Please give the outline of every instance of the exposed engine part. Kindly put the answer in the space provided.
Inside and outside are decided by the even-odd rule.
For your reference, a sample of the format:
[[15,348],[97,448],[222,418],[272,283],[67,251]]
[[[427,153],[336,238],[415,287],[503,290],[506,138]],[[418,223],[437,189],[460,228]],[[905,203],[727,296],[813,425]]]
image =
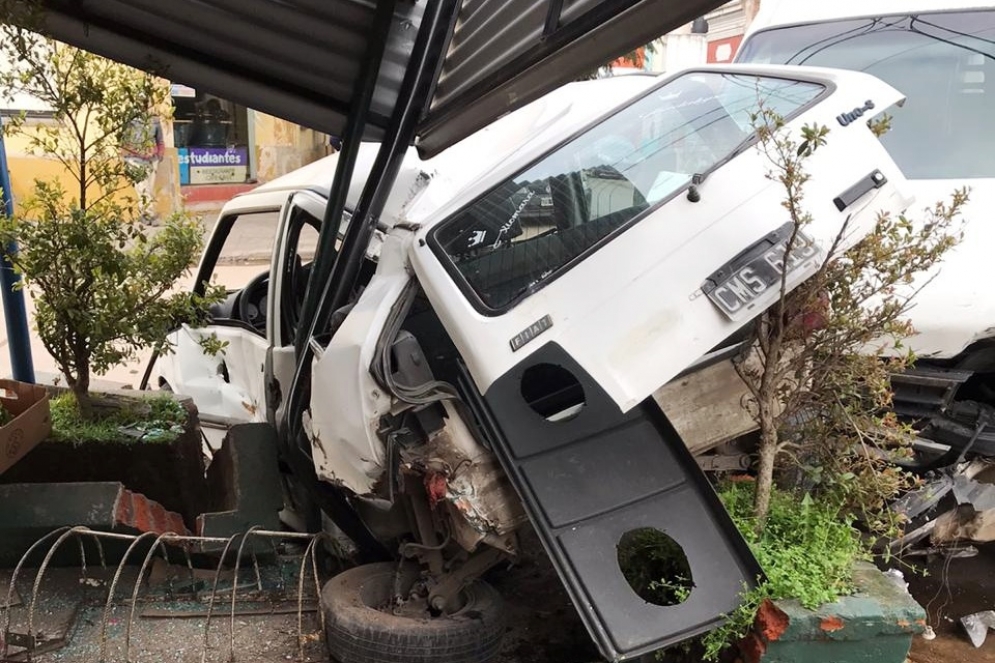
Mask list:
[[400,329],[402,324],[419,292],[419,287],[415,281],[411,281],[391,309],[375,348],[373,361],[370,367],[371,374],[379,385],[402,402],[414,405],[424,405],[441,400],[458,399],[458,393],[452,385],[434,379],[419,345],[413,335]]
[[502,552],[492,548],[488,548],[470,557],[467,561],[451,572],[443,575],[430,591],[429,596],[429,603],[434,609],[442,611],[449,611],[453,610],[458,600],[460,590],[506,557]]
[[405,473],[416,471],[423,474],[429,504],[435,512],[446,516],[454,541],[467,551],[474,551],[483,543],[513,554],[518,550],[513,532],[526,521],[526,516],[514,490],[495,457],[476,441],[460,414],[452,404],[443,403],[438,406],[445,412],[445,426],[432,434],[424,444],[401,450],[402,466]]
[[958,390],[973,374],[969,371],[951,370],[928,366],[917,366],[891,376],[891,382],[894,393],[893,401],[895,410],[899,415],[914,418],[931,418],[946,410],[953,402]]
[[[419,502],[425,498],[434,518],[445,522],[446,535],[464,550],[474,552],[482,542],[512,555],[518,550],[514,530],[527,520],[518,497],[495,457],[476,438],[451,397],[456,391],[450,384],[436,381],[417,337],[398,327],[418,290],[411,286],[392,309],[387,331],[378,343],[377,357],[372,369],[381,384],[399,399],[388,416],[381,418],[378,434],[386,446],[387,467],[379,492],[391,504],[402,490],[401,485],[420,475],[423,486],[403,490],[410,501],[411,515],[423,545],[434,547],[438,542],[428,536],[434,526],[426,521]],[[388,345],[385,338],[393,339]]]

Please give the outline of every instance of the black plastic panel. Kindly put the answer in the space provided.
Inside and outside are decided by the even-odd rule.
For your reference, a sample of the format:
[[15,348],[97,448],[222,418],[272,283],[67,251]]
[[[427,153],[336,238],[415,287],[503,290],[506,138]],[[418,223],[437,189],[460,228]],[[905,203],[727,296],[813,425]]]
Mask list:
[[[674,428],[651,399],[624,415],[602,389],[557,345],[550,342],[492,385],[483,398],[473,388],[467,375],[461,387],[522,498],[541,539],[584,622],[605,657],[616,662],[680,642],[719,625],[723,614],[735,609],[744,586],[753,586],[762,572]],[[624,534],[639,528],[656,528],[680,543],[690,563],[694,588],[686,602],[675,606],[657,606],[640,599],[626,581],[617,562],[617,546]],[[521,394],[521,377],[527,368],[542,363],[554,364],[569,370],[582,384],[587,402],[573,418],[552,422],[532,410]]]

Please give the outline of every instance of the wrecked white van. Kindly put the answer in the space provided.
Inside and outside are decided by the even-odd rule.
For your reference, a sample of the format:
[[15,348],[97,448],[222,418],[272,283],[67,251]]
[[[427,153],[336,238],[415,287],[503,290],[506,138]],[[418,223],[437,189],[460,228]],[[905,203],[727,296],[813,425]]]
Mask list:
[[[269,421],[287,440],[288,485],[301,481],[305,464],[325,493],[318,506],[369,557],[413,560],[425,609],[418,618],[376,610],[391,599],[397,563],[361,565],[332,580],[325,592],[330,644],[349,661],[380,660],[399,639],[426,661],[485,661],[496,649],[501,630],[500,601],[479,577],[518,551],[517,528],[530,520],[595,642],[611,661],[633,657],[704,632],[736,606],[743,585],[755,582],[759,570],[670,421],[651,395],[774,302],[784,269],[791,288],[813,273],[827,244],[850,217],[851,243],[868,231],[880,211],[903,211],[911,202],[907,181],[865,123],[853,122],[813,155],[806,198],[814,220],[789,256],[784,249],[791,230],[750,119],[760,101],[787,119],[786,130],[797,133],[805,123],[831,124],[839,114],[869,102],[881,110],[903,101],[901,92],[864,73],[773,67],[728,66],[683,72],[661,79],[630,77],[574,84],[507,117],[429,161],[406,158],[358,271],[358,286],[325,326],[309,334],[310,370],[303,416],[283,422],[288,389],[298,365],[295,344],[314,243],[302,239],[322,226],[328,177],[317,164],[237,198],[225,206],[199,269],[198,283],[209,279],[227,236],[244,214],[280,210],[270,266],[215,310],[210,325],[176,332],[177,352],[160,364],[160,384],[192,396],[205,419]],[[681,603],[653,606],[634,593],[619,568],[617,546],[628,533],[649,529],[662,531],[676,543],[689,565],[692,591]],[[196,341],[212,334],[229,344],[218,356],[205,355]],[[310,506],[290,487],[288,513]],[[352,184],[357,191],[364,179],[362,157]]]

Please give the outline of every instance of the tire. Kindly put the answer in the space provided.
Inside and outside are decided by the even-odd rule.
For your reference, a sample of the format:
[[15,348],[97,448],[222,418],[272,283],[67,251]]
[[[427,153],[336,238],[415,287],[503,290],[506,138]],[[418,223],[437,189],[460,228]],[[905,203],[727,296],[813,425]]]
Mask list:
[[397,563],[378,563],[355,567],[332,578],[321,591],[321,607],[325,616],[327,645],[332,658],[342,663],[485,663],[498,653],[505,626],[504,607],[500,595],[483,581],[476,581],[463,590],[463,606],[453,614],[436,617],[418,617],[391,614],[377,609],[390,601],[397,569]]

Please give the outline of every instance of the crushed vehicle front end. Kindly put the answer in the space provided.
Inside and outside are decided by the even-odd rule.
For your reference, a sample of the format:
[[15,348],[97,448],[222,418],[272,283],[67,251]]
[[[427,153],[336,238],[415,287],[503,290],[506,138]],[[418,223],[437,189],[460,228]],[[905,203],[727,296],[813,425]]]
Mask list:
[[[591,636],[608,659],[623,660],[678,642],[716,626],[761,572],[675,429],[651,395],[750,321],[777,299],[782,273],[790,289],[811,275],[845,223],[844,246],[868,233],[879,212],[901,213],[911,202],[906,180],[865,122],[833,128],[826,145],[813,154],[806,199],[814,220],[791,245],[779,186],[767,176],[771,164],[757,144],[756,113],[759,104],[786,119],[784,130],[798,134],[804,125],[832,125],[836,116],[869,103],[882,111],[903,100],[901,93],[867,75],[820,70],[800,73],[782,67],[732,67],[682,72],[634,95],[619,107],[583,127],[552,123],[441,207],[412,205],[384,239],[375,273],[355,300],[332,316],[333,326],[315,350],[306,429],[318,478],[342,491],[374,537],[403,557],[416,558],[429,573],[428,602],[438,610],[454,604],[460,588],[517,551],[516,529],[530,519]],[[619,544],[628,534],[650,530],[671,537],[689,566],[693,586],[683,602],[652,605],[636,595],[619,566]]]

